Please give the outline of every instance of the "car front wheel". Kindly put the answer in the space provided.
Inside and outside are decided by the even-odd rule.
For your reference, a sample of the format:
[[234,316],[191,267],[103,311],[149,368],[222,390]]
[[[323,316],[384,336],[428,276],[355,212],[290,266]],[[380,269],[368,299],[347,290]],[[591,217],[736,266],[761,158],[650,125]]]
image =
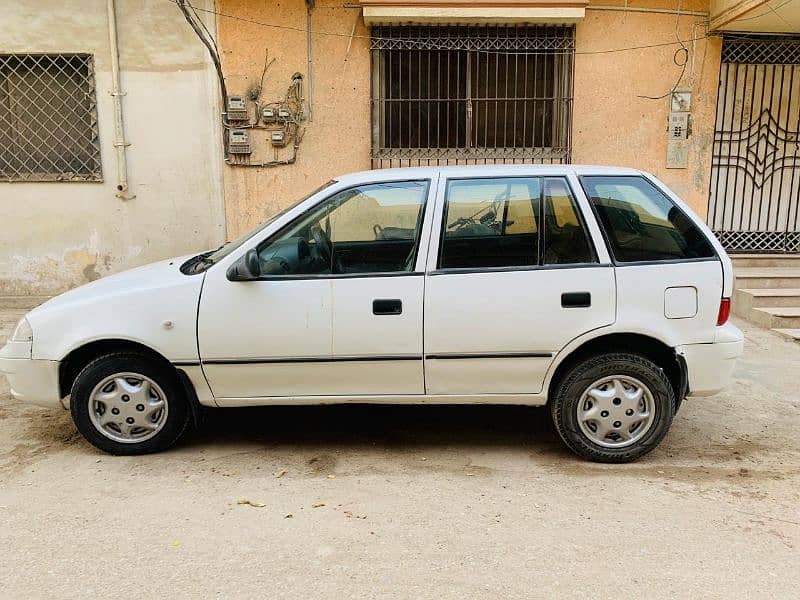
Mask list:
[[189,412],[185,394],[175,373],[169,366],[142,355],[127,353],[113,353],[96,358],[80,371],[72,387],[70,405],[73,420],[80,433],[94,446],[108,453],[119,455],[135,455],[161,451],[175,443],[188,426]]
[[583,458],[598,462],[628,462],[643,456],[657,446],[670,428],[675,409],[675,397],[670,383],[661,368],[643,356],[626,353],[610,353],[595,356],[573,366],[561,380],[550,403],[553,421],[560,436],[568,447]]

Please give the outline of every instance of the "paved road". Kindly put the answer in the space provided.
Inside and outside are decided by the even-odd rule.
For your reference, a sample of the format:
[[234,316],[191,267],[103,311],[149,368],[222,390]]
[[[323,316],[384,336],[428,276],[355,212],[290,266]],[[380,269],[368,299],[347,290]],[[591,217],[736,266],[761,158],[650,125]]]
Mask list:
[[[168,454],[120,459],[101,454],[80,439],[66,412],[41,410],[11,401],[6,380],[0,379],[0,595],[6,598],[168,597],[173,598],[553,598],[798,597],[800,571],[800,346],[747,326],[746,352],[730,390],[714,399],[687,401],[660,449],[636,464],[610,467],[582,462],[564,451],[548,427],[545,410],[513,407],[301,407],[219,411],[208,425]],[[0,311],[0,339],[4,339],[22,311]]]

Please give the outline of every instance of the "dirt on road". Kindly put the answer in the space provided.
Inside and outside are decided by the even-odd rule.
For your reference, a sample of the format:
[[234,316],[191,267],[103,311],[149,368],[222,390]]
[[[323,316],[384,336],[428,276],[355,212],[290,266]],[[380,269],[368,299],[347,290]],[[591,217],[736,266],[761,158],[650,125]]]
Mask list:
[[[238,409],[212,412],[207,423],[168,453],[142,457],[112,457],[100,453],[80,438],[66,411],[38,409],[11,400],[6,380],[0,377],[0,591],[2,598],[338,598],[746,598],[750,597],[797,598],[800,578],[800,346],[740,322],[748,339],[731,388],[714,398],[686,401],[665,440],[655,452],[635,464],[611,466],[583,462],[564,450],[550,428],[544,408],[478,406],[341,406]],[[0,341],[24,311],[0,310]]]

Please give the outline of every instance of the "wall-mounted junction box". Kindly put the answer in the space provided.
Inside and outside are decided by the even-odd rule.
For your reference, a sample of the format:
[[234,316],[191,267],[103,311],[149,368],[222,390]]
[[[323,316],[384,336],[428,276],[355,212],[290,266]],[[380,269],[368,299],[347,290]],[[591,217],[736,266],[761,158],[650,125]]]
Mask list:
[[281,147],[285,146],[287,142],[285,132],[281,130],[272,131],[270,136],[270,140],[273,146],[277,147]]
[[670,108],[667,131],[667,152],[666,169],[682,169],[688,167],[688,157],[689,145],[688,138],[690,134],[691,120],[690,114],[692,94],[689,90],[674,91],[670,96]]
[[248,133],[246,130],[238,129],[233,129],[229,131],[229,153],[241,155],[245,154],[251,154],[252,151]]
[[229,121],[245,121],[249,120],[245,96],[229,96],[227,99],[226,113]]
[[277,110],[273,107],[264,107],[262,110],[262,120],[266,123],[273,123],[277,121]]

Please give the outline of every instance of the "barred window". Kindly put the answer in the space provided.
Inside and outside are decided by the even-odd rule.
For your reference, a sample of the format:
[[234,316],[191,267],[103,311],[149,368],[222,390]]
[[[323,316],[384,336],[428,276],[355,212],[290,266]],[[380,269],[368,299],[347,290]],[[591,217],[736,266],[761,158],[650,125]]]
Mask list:
[[102,176],[98,132],[93,59],[89,54],[0,54],[0,179],[8,181],[102,181]]
[[491,27],[412,27],[387,26],[374,28],[371,47],[373,59],[372,111],[373,131],[373,167],[413,164],[446,164],[450,162],[530,162],[569,163],[570,157],[574,32],[574,27],[531,26]]

